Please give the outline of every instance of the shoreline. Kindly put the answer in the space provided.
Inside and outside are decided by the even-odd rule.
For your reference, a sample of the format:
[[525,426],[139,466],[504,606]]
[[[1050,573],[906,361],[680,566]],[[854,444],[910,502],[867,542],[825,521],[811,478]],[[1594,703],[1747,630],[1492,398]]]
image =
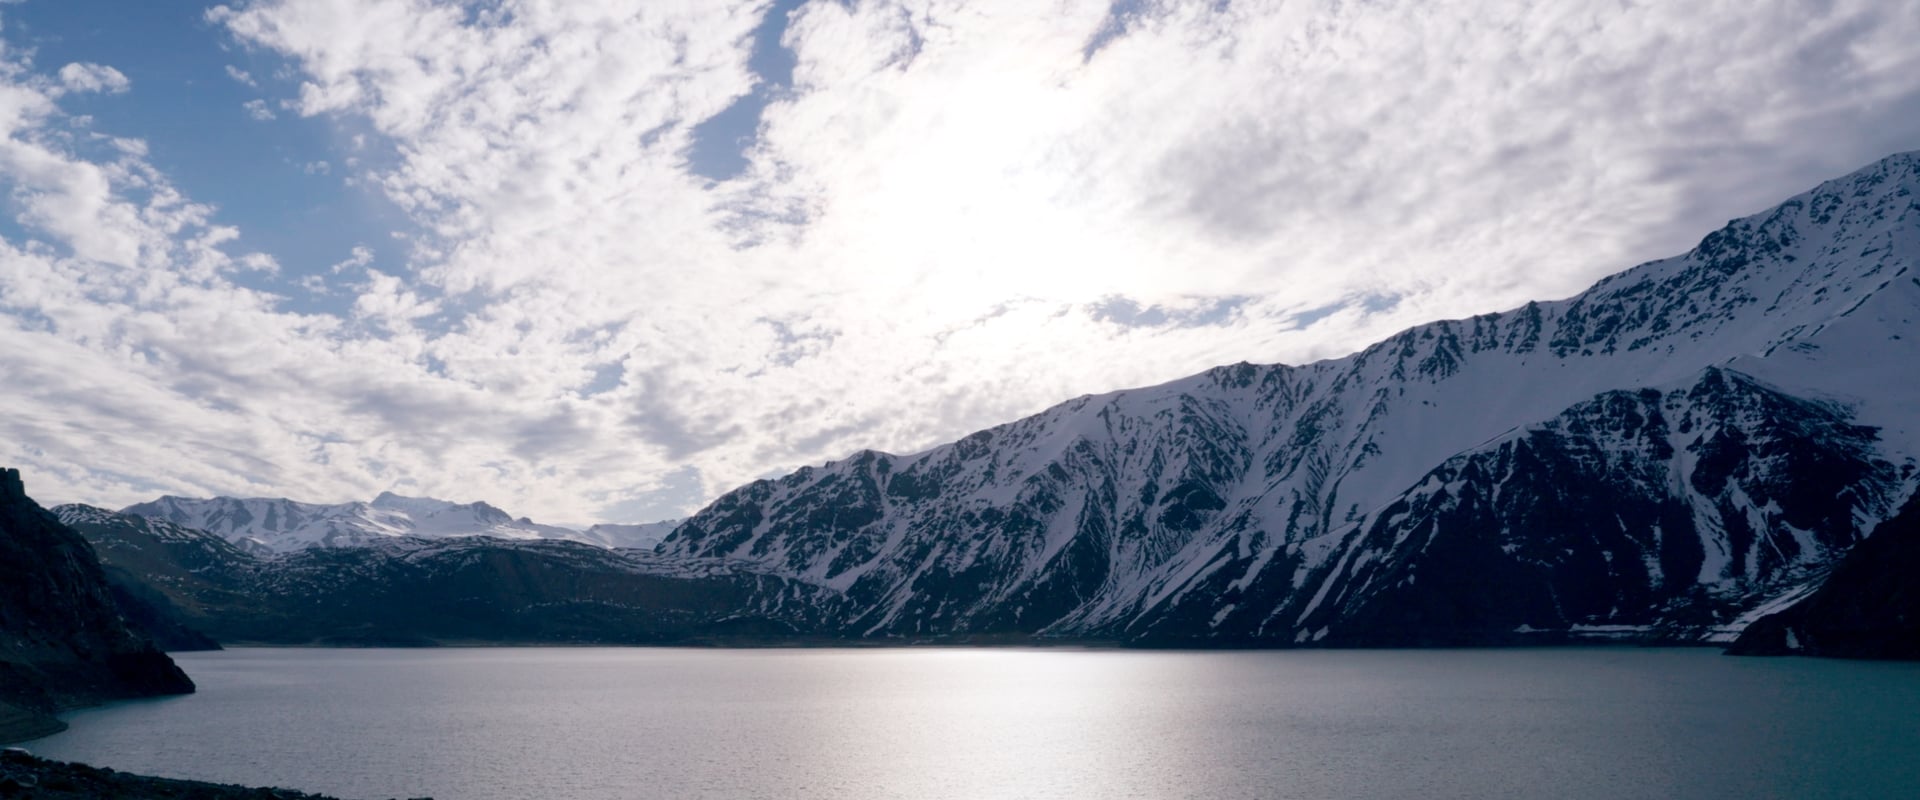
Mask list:
[[70,725],[55,714],[40,712],[0,702],[0,747],[43,738],[67,730]]
[[0,796],[26,796],[42,800],[83,800],[108,797],[172,798],[195,798],[199,800],[338,800],[329,796],[281,788],[267,788],[139,775],[106,768],[42,758],[23,748],[7,747],[0,750]]
[[712,639],[652,642],[504,640],[411,638],[373,638],[357,640],[313,640],[301,642],[246,640],[220,641],[221,650],[237,648],[268,649],[369,649],[428,650],[442,648],[611,648],[636,649],[753,650],[847,649],[852,650],[930,649],[1080,650],[1126,652],[1249,652],[1515,650],[1550,649],[1650,649],[1671,648],[1727,650],[1727,643],[1676,639],[1554,638],[1451,644],[1404,644],[1309,646],[1263,642],[1132,642],[1092,639],[1054,639],[1014,636],[916,640],[843,639],[823,637],[771,639]]

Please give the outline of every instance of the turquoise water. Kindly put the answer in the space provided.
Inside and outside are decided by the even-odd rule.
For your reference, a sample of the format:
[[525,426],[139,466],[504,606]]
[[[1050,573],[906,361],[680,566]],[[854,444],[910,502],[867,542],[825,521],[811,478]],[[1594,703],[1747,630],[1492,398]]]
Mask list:
[[194,696],[117,705],[70,714],[71,731],[25,745],[41,755],[151,774],[294,788],[346,797],[527,798],[1737,798],[1920,797],[1920,665],[1724,657],[1713,651],[1644,649],[1187,652],[977,649],[756,650],[488,648],[405,650],[245,649],[176,657],[202,689]]

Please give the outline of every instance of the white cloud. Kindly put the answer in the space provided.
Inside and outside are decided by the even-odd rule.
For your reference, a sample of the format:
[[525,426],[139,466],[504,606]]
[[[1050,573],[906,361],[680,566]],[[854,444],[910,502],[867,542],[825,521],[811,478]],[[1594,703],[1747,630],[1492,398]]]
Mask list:
[[315,296],[328,296],[332,294],[332,290],[325,277],[319,274],[308,274],[297,279],[296,283],[303,291]]
[[238,265],[249,270],[270,273],[278,273],[280,269],[279,261],[272,256],[264,253],[255,252],[242,255],[237,260]]
[[[133,170],[133,156],[112,165],[69,160],[48,143],[19,135],[16,128],[13,136],[0,141],[0,174],[5,176],[23,224],[46,231],[80,257],[116,267],[137,267],[144,247],[164,242],[164,235],[146,230],[138,222],[140,208],[115,196],[112,182]],[[37,124],[44,109],[35,103],[20,122],[29,127]]]
[[108,137],[111,145],[125,155],[144,160],[148,155],[149,149],[147,143],[143,140],[120,137]]
[[391,328],[409,327],[412,321],[438,312],[437,304],[420,298],[417,294],[409,290],[399,278],[369,269],[367,283],[360,288],[360,293],[353,307],[353,315],[358,319],[375,321]]
[[[1568,293],[1631,262],[1678,252],[1716,225],[1920,139],[1920,9],[1860,0],[1685,3],[1644,6],[1443,2],[1152,4],[1089,57],[1089,43],[1109,25],[1110,2],[808,2],[784,35],[797,58],[793,87],[772,94],[743,176],[716,184],[688,170],[692,129],[753,89],[747,50],[763,4],[502,2],[477,10],[424,0],[269,0],[208,13],[300,87],[281,109],[364,126],[331,154],[385,194],[422,229],[405,261],[374,270],[363,248],[334,270],[366,275],[344,317],[303,316],[235,285],[205,213],[163,231],[115,180],[140,162],[90,163],[37,136],[54,99],[26,83],[0,94],[0,173],[29,190],[28,221],[62,247],[14,246],[0,288],[19,334],[48,339],[15,374],[43,375],[0,441],[33,442],[74,493],[106,498],[138,494],[131,481],[70,469],[108,440],[143,438],[119,464],[189,493],[249,491],[337,500],[410,479],[425,492],[491,500],[536,517],[579,518],[697,468],[707,490],[865,446],[909,451],[1085,393],[1164,380],[1235,360],[1298,361],[1340,354],[1404,325]],[[114,283],[75,278],[98,264],[153,266]]]
[[258,121],[271,121],[277,119],[277,116],[264,99],[254,99],[246,101],[242,104],[251,119]]
[[235,81],[249,87],[258,88],[258,83],[249,72],[240,69],[232,65],[225,65],[226,74]]
[[77,62],[67,64],[59,70],[58,78],[67,90],[77,92],[96,92],[119,93],[127,91],[131,85],[130,79],[112,67],[98,64]]
[[356,245],[351,249],[349,258],[332,265],[329,271],[333,274],[339,274],[349,269],[363,267],[373,262],[374,255],[372,250],[364,245]]

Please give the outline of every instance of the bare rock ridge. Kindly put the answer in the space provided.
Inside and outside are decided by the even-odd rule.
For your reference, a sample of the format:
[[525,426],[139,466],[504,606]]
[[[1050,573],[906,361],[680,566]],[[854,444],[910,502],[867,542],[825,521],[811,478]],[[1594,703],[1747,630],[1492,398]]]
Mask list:
[[133,633],[120,616],[109,583],[89,543],[27,497],[19,471],[0,468],[0,741],[23,739],[54,732],[64,727],[52,714],[60,710],[117,699],[193,692],[194,686],[185,674],[149,641]]

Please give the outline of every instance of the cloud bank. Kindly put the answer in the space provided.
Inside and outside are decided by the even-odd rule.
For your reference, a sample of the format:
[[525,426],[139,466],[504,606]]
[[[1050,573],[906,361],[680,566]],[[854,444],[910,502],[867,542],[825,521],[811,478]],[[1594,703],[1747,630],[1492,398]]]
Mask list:
[[[745,480],[867,447],[909,452],[1085,394],[1163,381],[1236,360],[1297,362],[1340,355],[1407,325],[1574,293],[1600,275],[1683,250],[1714,226],[1891,152],[1920,146],[1920,9],[1878,2],[1704,2],[1660,5],[1425,2],[1124,3],[908,2],[803,3],[265,0],[210,9],[208,19],[258,58],[279,60],[292,81],[260,85],[282,112],[367,125],[376,159],[345,150],[304,156],[349,167],[417,225],[406,263],[380,263],[344,240],[335,269],[303,278],[304,291],[352,298],[345,313],[291,313],[292,299],[251,287],[247,275],[273,254],[231,254],[216,211],[179,195],[140,150],[63,121],[63,91],[129,89],[109,66],[73,65],[48,78],[10,51],[0,94],[0,167],[20,229],[0,249],[0,366],[7,374],[0,457],[41,473],[57,495],[116,505],[165,492],[273,494],[332,501],[387,489],[479,500],[558,522],[671,515]],[[713,147],[701,125],[749,95],[765,101],[756,130],[731,142],[747,166],[723,181],[703,177],[688,154]],[[792,75],[758,73],[753,43],[775,13]]]

